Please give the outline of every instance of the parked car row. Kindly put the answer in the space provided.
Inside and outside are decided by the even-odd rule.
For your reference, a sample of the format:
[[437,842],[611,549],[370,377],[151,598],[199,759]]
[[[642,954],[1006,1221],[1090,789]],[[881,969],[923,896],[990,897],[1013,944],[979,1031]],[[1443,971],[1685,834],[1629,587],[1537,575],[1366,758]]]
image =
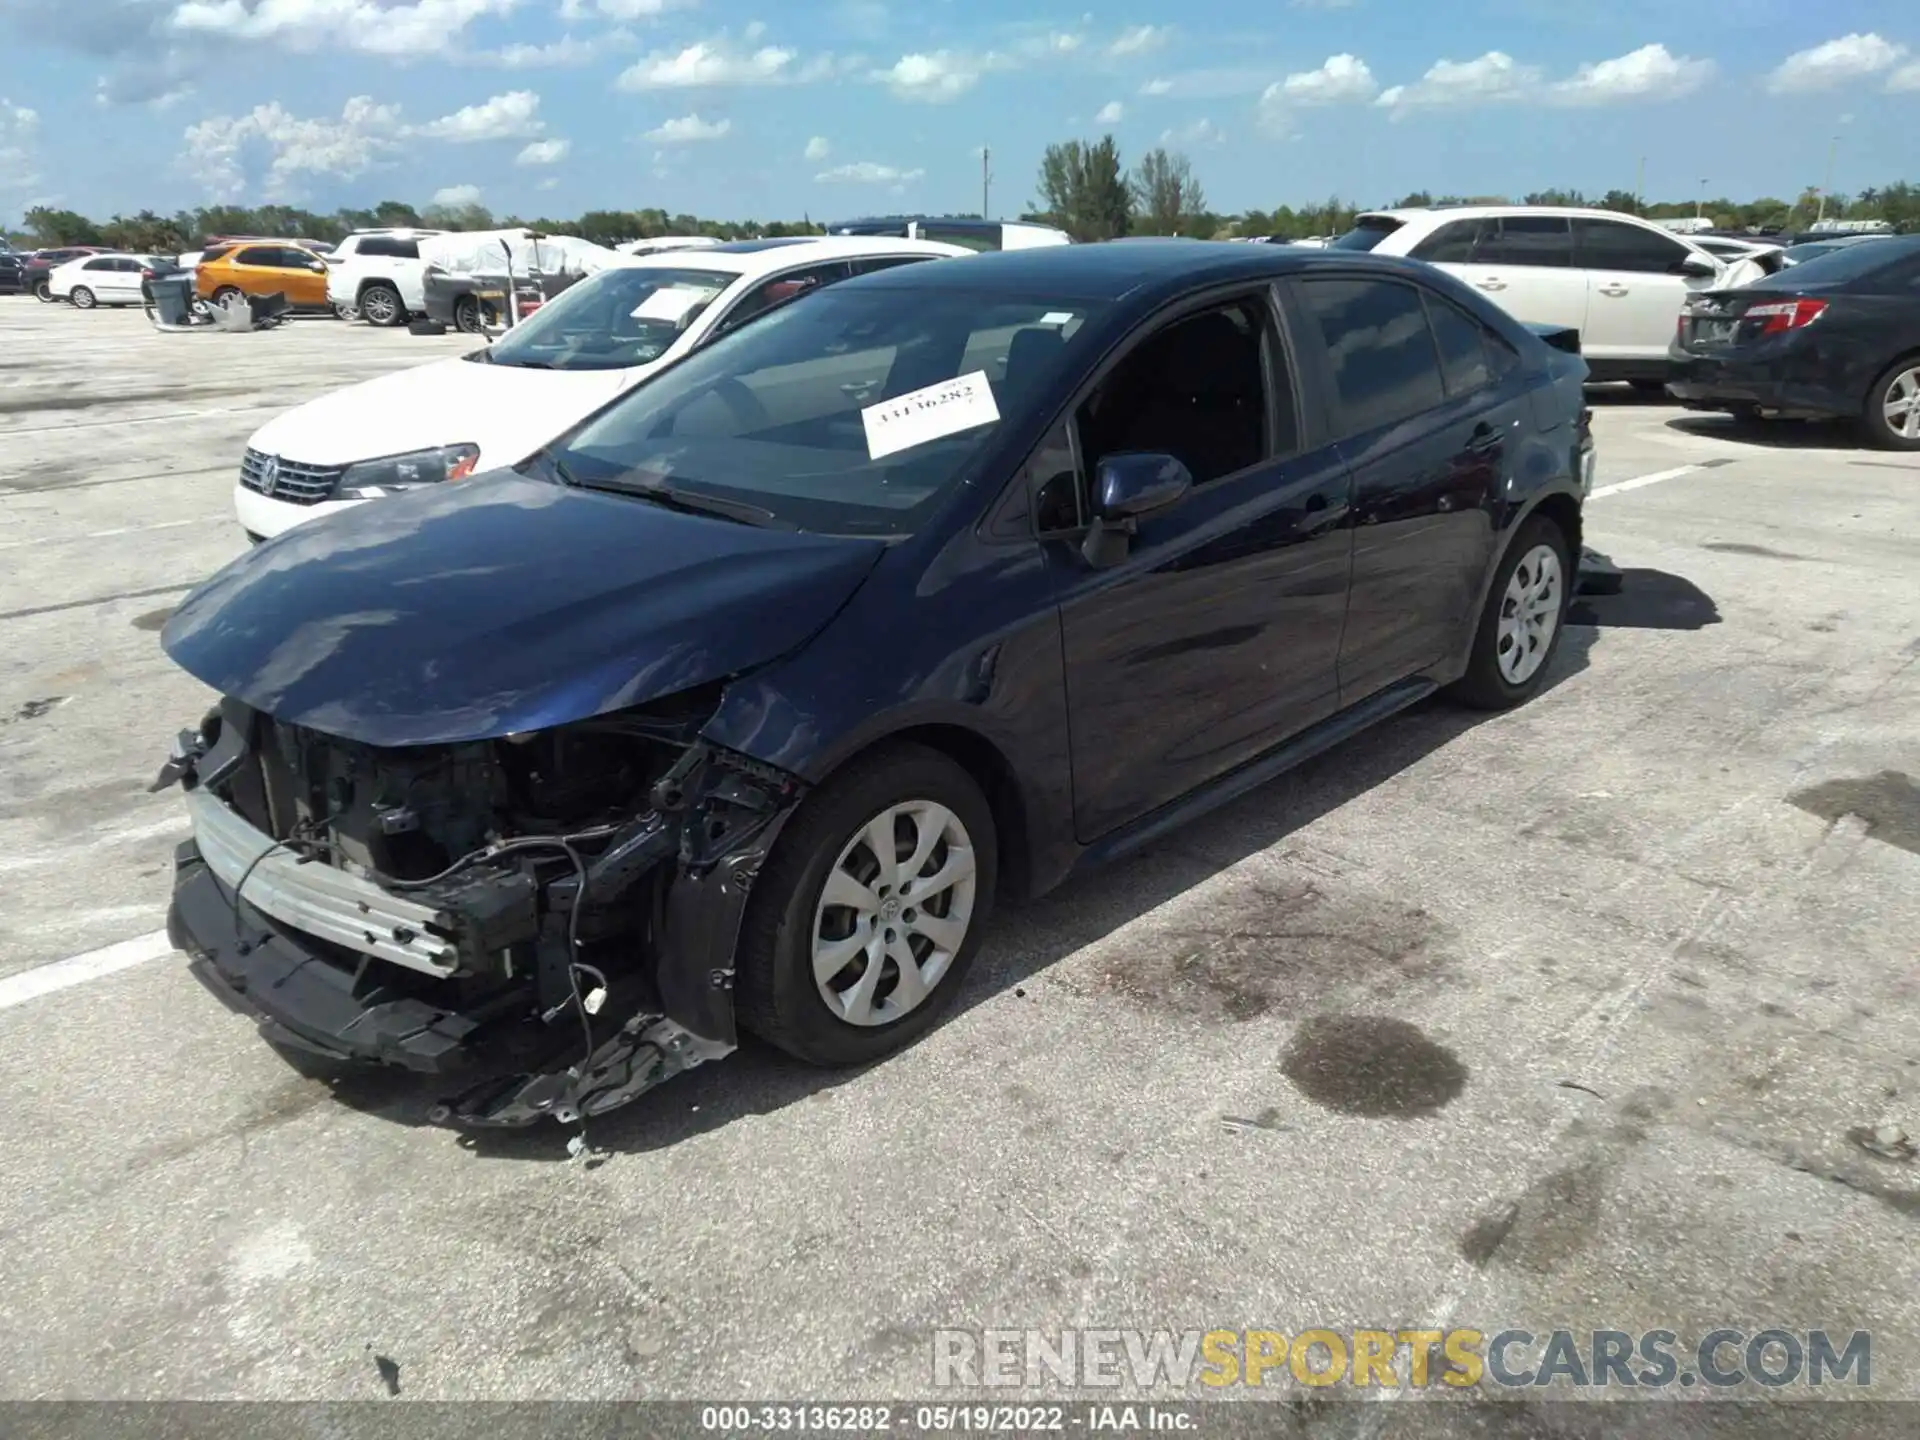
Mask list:
[[222,698],[175,746],[159,782],[182,785],[193,836],[178,849],[168,931],[205,985],[283,1046],[445,1077],[444,1120],[498,1126],[595,1116],[735,1047],[744,1028],[809,1063],[860,1065],[906,1046],[951,1007],[1003,894],[1035,895],[1152,839],[1438,691],[1495,710],[1524,702],[1547,684],[1574,585],[1593,450],[1577,336],[1524,324],[1444,268],[1354,251],[1172,242],[1045,247],[986,254],[914,238],[843,236],[639,256],[581,281],[488,348],[305,405],[255,436],[242,493],[261,497],[288,471],[313,497],[304,522],[240,556],[183,601],[161,634],[168,655]]

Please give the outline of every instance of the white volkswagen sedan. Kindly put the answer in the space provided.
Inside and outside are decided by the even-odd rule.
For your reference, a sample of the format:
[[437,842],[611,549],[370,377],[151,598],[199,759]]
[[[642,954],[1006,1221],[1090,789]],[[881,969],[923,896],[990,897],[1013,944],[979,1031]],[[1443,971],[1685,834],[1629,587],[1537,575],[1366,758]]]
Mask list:
[[464,478],[478,469],[515,465],[581,419],[690,351],[802,291],[877,269],[973,254],[964,247],[939,242],[869,237],[800,237],[737,242],[700,249],[638,255],[575,284],[490,345],[467,355],[393,373],[325,395],[275,417],[250,437],[235,492],[236,514],[251,539],[261,541],[307,520],[397,491]]

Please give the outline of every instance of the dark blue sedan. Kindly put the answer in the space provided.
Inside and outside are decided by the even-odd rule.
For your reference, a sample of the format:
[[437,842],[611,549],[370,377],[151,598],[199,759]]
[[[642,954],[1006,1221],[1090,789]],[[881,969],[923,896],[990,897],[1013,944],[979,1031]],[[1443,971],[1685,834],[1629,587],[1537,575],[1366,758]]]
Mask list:
[[1000,894],[1045,892],[1441,689],[1474,707],[1511,707],[1542,686],[1575,578],[1590,449],[1580,361],[1429,266],[1345,252],[1167,242],[1028,250],[920,265],[843,282],[772,311],[613,403],[521,467],[397,496],[293,530],[232,563],[182,604],[163,635],[169,655],[225,698],[176,748],[160,779],[184,786],[195,837],[180,848],[170,930],[206,985],[286,1047],[453,1077],[444,1118],[503,1125],[600,1113],[735,1045],[738,1025],[822,1065],[869,1062],[922,1034],[955,997]]

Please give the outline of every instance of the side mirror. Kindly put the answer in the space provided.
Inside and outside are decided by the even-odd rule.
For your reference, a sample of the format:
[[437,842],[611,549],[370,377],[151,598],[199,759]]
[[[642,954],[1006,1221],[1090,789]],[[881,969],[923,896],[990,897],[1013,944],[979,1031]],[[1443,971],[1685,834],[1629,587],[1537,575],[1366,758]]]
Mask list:
[[1184,463],[1169,454],[1129,453],[1104,457],[1096,467],[1093,502],[1094,518],[1080,549],[1084,560],[1093,568],[1107,568],[1125,558],[1139,518],[1172,507],[1192,489],[1192,475]]
[[1720,267],[1700,255],[1688,255],[1678,265],[1680,275],[1691,278],[1711,278],[1720,274]]
[[319,274],[323,274],[327,272],[327,267],[324,261],[316,260],[309,263],[307,268],[314,273]]

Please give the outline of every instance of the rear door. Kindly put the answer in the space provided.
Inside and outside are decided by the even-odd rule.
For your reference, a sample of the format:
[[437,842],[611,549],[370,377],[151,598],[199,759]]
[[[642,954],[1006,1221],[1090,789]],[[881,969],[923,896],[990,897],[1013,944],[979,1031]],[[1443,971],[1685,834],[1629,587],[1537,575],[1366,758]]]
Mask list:
[[1574,266],[1572,232],[1566,216],[1512,214],[1484,217],[1479,221],[1471,252],[1463,259],[1437,261],[1520,321],[1544,323],[1584,330],[1590,308],[1586,276]]
[[1349,706],[1403,678],[1422,672],[1454,652],[1477,607],[1479,583],[1493,554],[1493,515],[1518,429],[1530,419],[1516,352],[1475,318],[1439,294],[1407,281],[1354,276],[1297,280],[1292,291],[1334,380],[1338,449],[1353,469],[1354,540],[1351,587],[1338,659],[1339,703]]
[[1681,265],[1696,252],[1680,241],[1653,228],[1608,219],[1575,217],[1573,223],[1575,262],[1586,274],[1589,298],[1586,324],[1582,334],[1582,352],[1591,360],[1665,363],[1679,316],[1690,294],[1714,288],[1718,277],[1691,278],[1682,274]]

